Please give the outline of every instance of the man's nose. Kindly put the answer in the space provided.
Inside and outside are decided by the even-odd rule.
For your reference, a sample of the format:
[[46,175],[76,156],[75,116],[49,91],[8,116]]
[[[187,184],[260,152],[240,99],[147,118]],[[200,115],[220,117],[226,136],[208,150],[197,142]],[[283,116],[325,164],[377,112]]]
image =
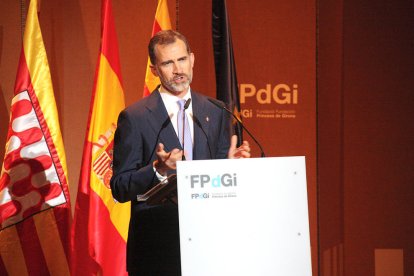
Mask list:
[[173,72],[176,73],[180,73],[182,72],[182,68],[180,64],[178,62],[174,62],[173,65]]

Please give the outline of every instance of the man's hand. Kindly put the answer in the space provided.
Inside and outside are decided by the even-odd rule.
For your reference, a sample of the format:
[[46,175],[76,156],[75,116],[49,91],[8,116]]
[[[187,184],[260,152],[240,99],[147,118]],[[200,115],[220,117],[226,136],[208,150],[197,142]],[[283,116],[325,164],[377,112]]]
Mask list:
[[183,151],[178,149],[174,149],[170,152],[166,152],[162,143],[159,143],[156,150],[157,160],[154,161],[153,165],[157,172],[162,175],[166,175],[168,170],[175,170],[176,168],[176,161],[181,160],[182,160]]
[[243,143],[240,147],[236,148],[237,144],[237,136],[235,135],[234,134],[231,138],[231,144],[228,153],[228,157],[229,159],[244,158],[250,158],[250,147],[248,142],[247,141],[243,141]]

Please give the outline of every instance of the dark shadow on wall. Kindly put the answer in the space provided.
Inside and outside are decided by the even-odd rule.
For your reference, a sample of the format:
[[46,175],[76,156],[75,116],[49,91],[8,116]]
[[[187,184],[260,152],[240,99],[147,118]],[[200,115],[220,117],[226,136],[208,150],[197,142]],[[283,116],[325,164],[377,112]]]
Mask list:
[[100,40],[100,16],[101,8],[99,0],[91,1],[68,1],[63,5],[57,1],[51,1],[49,5],[44,5],[40,17],[46,50],[48,55],[56,102],[59,114],[60,126],[64,142],[69,180],[73,184],[69,186],[72,198],[72,202],[76,202],[77,188],[77,183],[80,170],[86,126],[88,119],[90,99],[93,88],[95,72],[95,65],[98,55]]
[[9,118],[7,106],[4,98],[2,85],[0,84],[1,97],[0,98],[0,122],[1,126],[0,131],[0,154],[1,164],[3,161],[4,154],[5,152],[5,148],[4,146],[6,142],[7,133],[8,129],[8,122]]
[[[2,85],[0,82],[0,89],[1,93],[0,102],[0,125],[1,123],[0,132],[0,154],[1,164],[3,161],[4,154],[5,149],[4,144],[5,146],[8,127],[8,111],[4,96]],[[0,26],[0,66],[2,63],[3,41],[3,26]]]

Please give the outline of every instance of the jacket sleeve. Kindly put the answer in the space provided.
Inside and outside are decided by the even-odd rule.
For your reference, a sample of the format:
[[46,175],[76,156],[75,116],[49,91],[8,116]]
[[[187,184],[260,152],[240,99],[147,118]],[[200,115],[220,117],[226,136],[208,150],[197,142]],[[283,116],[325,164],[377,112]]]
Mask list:
[[123,110],[119,116],[117,129],[115,133],[114,143],[113,166],[113,175],[111,179],[111,188],[113,197],[120,202],[132,201],[137,199],[137,196],[144,193],[155,184],[159,182],[158,178],[156,177],[153,169],[152,162],[149,161],[144,153],[144,143],[141,131],[142,127],[138,128],[137,123],[127,111]]

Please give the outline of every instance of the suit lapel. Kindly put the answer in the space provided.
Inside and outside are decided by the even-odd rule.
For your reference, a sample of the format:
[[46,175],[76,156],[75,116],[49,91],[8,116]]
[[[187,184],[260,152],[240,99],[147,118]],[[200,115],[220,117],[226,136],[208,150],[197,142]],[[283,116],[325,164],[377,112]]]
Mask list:
[[172,124],[170,123],[163,129],[161,129],[166,120],[170,120],[168,114],[158,90],[150,94],[146,107],[149,110],[148,123],[151,126],[155,133],[156,136],[159,132],[161,130],[159,138],[159,142],[163,143],[167,152],[175,148],[181,149],[181,146],[175,131]]
[[[209,109],[206,105],[206,100],[196,93],[192,93],[192,107],[193,111],[194,133],[193,159],[210,159],[215,155],[209,143],[208,137],[210,125]],[[156,136],[169,116],[158,91],[155,91],[148,96],[148,101],[146,105],[149,114],[147,120],[154,132]],[[159,138],[159,142],[163,143],[167,152],[175,148],[182,149],[178,138],[172,124],[170,122],[161,132]]]
[[211,151],[208,139],[210,120],[208,110],[205,105],[205,100],[199,95],[195,93],[192,93],[193,112],[194,132],[194,140],[193,159],[212,159]]

